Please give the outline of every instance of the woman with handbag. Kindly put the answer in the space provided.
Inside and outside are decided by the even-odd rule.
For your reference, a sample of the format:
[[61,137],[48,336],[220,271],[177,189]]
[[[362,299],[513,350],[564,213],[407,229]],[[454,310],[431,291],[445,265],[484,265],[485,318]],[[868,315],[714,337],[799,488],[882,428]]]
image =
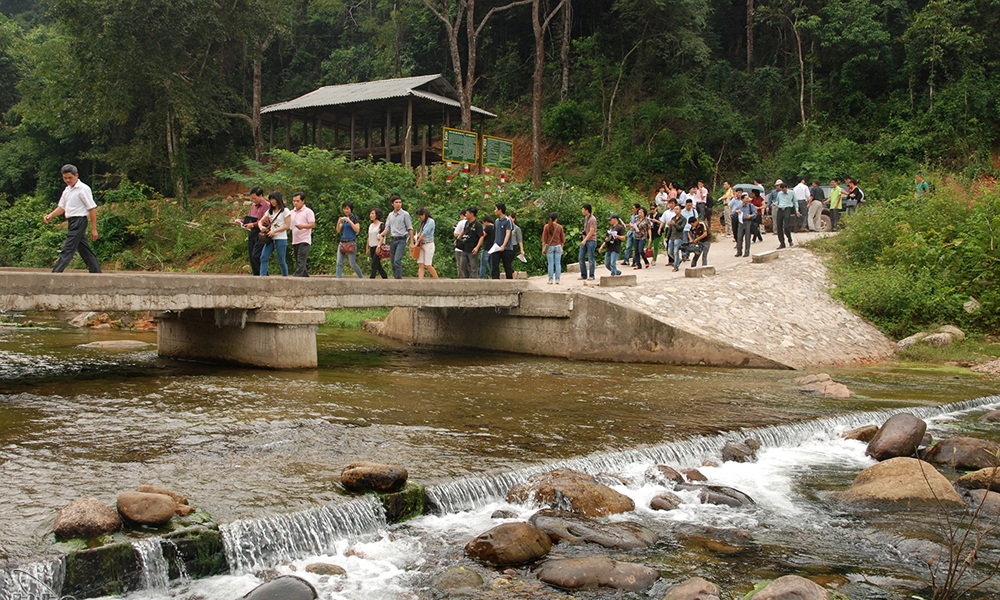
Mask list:
[[637,219],[631,226],[634,231],[634,245],[636,251],[633,264],[633,268],[637,270],[642,268],[644,263],[647,269],[650,265],[645,253],[645,247],[646,241],[651,237],[651,227],[645,208],[640,207],[638,210]]
[[353,202],[343,202],[342,209],[344,215],[338,219],[336,230],[341,235],[337,253],[336,278],[342,278],[344,256],[348,258],[350,264],[360,280],[364,278],[363,274],[356,261],[357,235],[360,228],[360,223],[357,216],[353,214]]
[[387,273],[382,265],[381,259],[390,257],[390,250],[389,245],[384,242],[384,223],[382,223],[383,213],[380,208],[372,208],[369,216],[371,223],[368,229],[368,235],[367,244],[371,267],[370,279],[376,279],[376,273],[380,274],[383,279],[387,279]]
[[416,214],[420,223],[419,232],[416,236],[415,245],[419,250],[416,255],[418,267],[418,279],[423,279],[425,270],[429,271],[434,279],[440,279],[432,263],[435,249],[434,236],[436,224],[429,211],[423,207],[418,207]]
[[282,276],[288,276],[288,268],[286,260],[286,253],[288,241],[287,237],[291,224],[291,211],[285,207],[281,193],[273,190],[268,197],[271,207],[261,220],[261,231],[260,235],[264,236],[264,243],[261,254],[260,276],[268,276],[268,262],[272,253],[277,254],[280,269]]

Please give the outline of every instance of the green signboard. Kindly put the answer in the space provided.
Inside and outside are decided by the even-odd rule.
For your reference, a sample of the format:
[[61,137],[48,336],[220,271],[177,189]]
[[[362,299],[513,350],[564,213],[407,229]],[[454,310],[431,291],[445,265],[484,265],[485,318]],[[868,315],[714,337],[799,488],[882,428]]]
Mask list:
[[445,127],[443,131],[443,160],[447,162],[455,162],[476,164],[478,157],[478,135],[474,132],[455,129]]
[[503,169],[512,169],[513,159],[513,142],[510,140],[496,137],[484,136],[483,149],[483,165]]

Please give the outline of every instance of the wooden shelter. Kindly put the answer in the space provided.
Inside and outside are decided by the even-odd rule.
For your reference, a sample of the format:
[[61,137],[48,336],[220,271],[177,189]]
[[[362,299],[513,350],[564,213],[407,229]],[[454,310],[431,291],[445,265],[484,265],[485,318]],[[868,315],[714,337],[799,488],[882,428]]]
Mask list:
[[[276,122],[285,123],[285,148],[291,150],[293,124],[302,123],[302,141],[315,146],[343,150],[352,160],[370,156],[400,163],[409,169],[416,163],[422,167],[442,159],[442,126],[457,126],[462,120],[457,90],[440,74],[323,87],[294,99],[262,108],[261,115],[271,115],[270,144],[273,149]],[[481,132],[484,120],[495,118],[494,114],[473,106],[472,112]]]

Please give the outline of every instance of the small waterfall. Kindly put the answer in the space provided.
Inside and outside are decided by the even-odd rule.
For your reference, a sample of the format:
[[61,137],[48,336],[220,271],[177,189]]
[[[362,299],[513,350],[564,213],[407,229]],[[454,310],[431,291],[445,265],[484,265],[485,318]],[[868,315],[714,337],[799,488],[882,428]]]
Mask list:
[[757,439],[763,448],[770,448],[797,445],[817,435],[826,434],[840,428],[848,429],[871,423],[880,424],[893,415],[906,412],[925,420],[952,413],[958,413],[1000,403],[1000,395],[937,406],[905,408],[857,413],[790,424],[756,428],[743,429],[712,436],[697,436],[660,445],[618,452],[603,452],[584,457],[487,476],[463,479],[427,488],[429,499],[439,513],[445,514],[474,509],[505,498],[510,489],[526,481],[535,474],[560,468],[569,468],[595,475],[604,472],[621,472],[631,465],[660,463],[683,468],[700,466],[705,459],[717,460],[719,452],[726,441],[741,441],[747,438]]
[[0,600],[58,600],[61,596],[60,592],[62,588],[65,575],[65,564],[62,556],[48,560],[22,565],[9,565],[0,570]]
[[133,546],[140,559],[143,573],[144,590],[166,590],[169,585],[169,571],[168,564],[164,557],[161,544],[162,540],[158,536],[134,542]]
[[336,541],[373,533],[388,526],[383,506],[376,497],[365,496],[346,503],[322,507],[289,514],[282,514],[233,522],[220,526],[227,560],[232,573],[237,574],[268,567],[299,558],[327,553],[332,550]]
[[174,563],[177,568],[178,574],[178,579],[182,581],[190,581],[190,576],[187,570],[184,562],[180,555],[179,549],[176,543],[173,540],[167,539],[162,541],[167,544],[173,549]]

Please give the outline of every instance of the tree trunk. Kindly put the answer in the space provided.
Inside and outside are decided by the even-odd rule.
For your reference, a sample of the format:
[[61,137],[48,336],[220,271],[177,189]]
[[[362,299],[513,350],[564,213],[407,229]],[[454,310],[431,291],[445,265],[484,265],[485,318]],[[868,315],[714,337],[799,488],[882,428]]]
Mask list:
[[170,170],[171,178],[174,185],[175,198],[182,199],[185,207],[187,206],[184,184],[184,179],[180,163],[177,133],[173,121],[173,117],[169,109],[166,114],[166,145]]
[[470,131],[472,127],[472,119],[471,106],[474,85],[477,56],[477,34],[474,16],[475,0],[464,0],[466,5],[466,14],[467,58],[465,80],[465,88],[458,90],[462,98],[461,105],[462,130]]
[[264,151],[264,143],[262,131],[261,118],[262,90],[262,60],[258,57],[253,62],[253,82],[251,118],[251,126],[253,134],[255,149],[255,160],[259,163],[263,163]]
[[754,45],[754,33],[753,29],[754,13],[754,0],[747,0],[747,29],[746,33],[747,37],[747,71],[752,72]]
[[792,27],[796,38],[799,64],[800,94],[799,100],[801,120],[804,129],[807,123],[805,107],[805,68],[802,44],[802,36],[795,23],[793,22]]
[[544,42],[544,34],[555,14],[562,9],[567,0],[563,0],[542,20],[540,15],[541,7],[541,0],[532,0],[532,23],[535,42],[535,67],[533,75],[532,104],[532,156],[533,162],[532,181],[535,188],[540,186],[542,176],[541,153],[541,119],[542,95],[545,53]]
[[565,102],[568,98],[570,63],[569,57],[572,27],[572,4],[571,0],[566,0],[562,13],[563,18],[562,23],[562,40],[560,58],[561,58],[562,74],[560,93],[560,101]]

